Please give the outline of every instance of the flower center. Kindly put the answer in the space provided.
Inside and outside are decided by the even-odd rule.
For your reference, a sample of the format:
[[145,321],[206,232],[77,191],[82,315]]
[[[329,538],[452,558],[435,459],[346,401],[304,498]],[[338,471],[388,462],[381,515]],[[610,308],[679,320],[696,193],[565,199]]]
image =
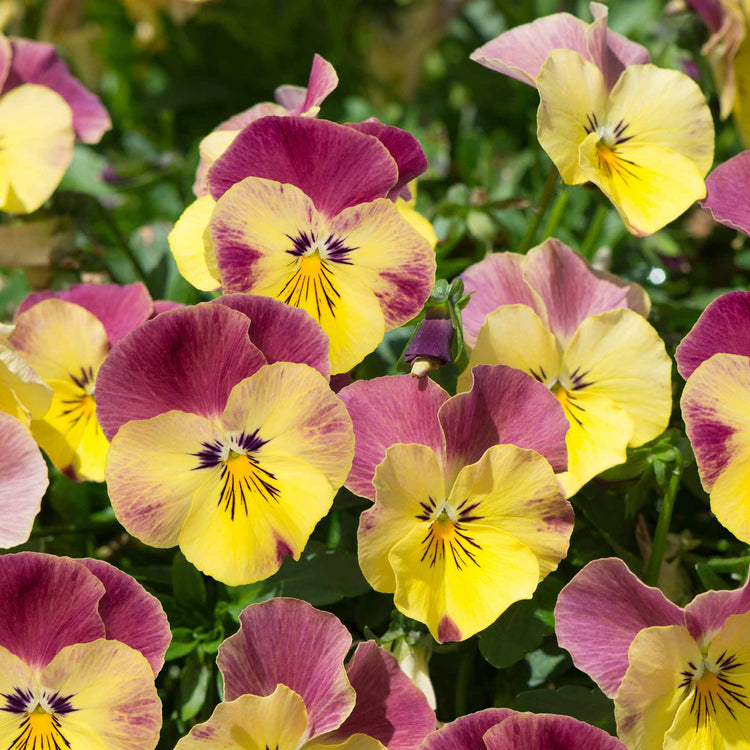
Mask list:
[[260,438],[257,430],[251,433],[244,433],[222,441],[204,442],[200,451],[193,455],[200,460],[193,470],[221,467],[219,479],[221,484],[218,504],[234,520],[237,509],[242,509],[247,517],[249,510],[249,504],[253,497],[259,498],[266,502],[278,502],[280,491],[276,485],[276,476],[262,467],[258,458],[253,454],[268,442]]
[[16,688],[13,693],[0,695],[6,701],[0,711],[16,714],[20,717],[19,732],[7,750],[34,750],[39,747],[48,750],[67,750],[71,745],[62,733],[61,720],[68,714],[75,711],[71,704],[72,695],[65,696],[55,693],[43,693],[37,696],[31,691]]
[[734,677],[733,673],[743,665],[736,660],[736,656],[725,652],[713,664],[704,658],[697,666],[690,661],[687,669],[680,674],[684,678],[680,684],[686,691],[685,699],[691,700],[690,711],[696,722],[696,731],[715,720],[718,712],[724,711],[737,720],[737,713],[743,709],[750,709],[747,696],[742,685]]
[[478,508],[479,502],[471,503],[466,499],[454,509],[445,499],[438,503],[429,496],[427,502],[421,502],[422,512],[416,518],[430,523],[427,534],[422,540],[423,553],[420,561],[428,563],[431,568],[438,562],[452,560],[459,571],[471,562],[478,567],[475,550],[481,550],[480,546],[467,531],[467,525],[474,521],[482,520],[482,516],[475,515],[474,511]]

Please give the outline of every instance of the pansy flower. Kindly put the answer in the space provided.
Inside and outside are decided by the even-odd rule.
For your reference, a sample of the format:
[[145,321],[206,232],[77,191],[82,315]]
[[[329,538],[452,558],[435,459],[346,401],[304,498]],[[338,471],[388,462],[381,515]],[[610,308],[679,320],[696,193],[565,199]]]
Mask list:
[[428,736],[420,746],[419,750],[522,750],[602,750],[625,750],[625,746],[618,740],[602,730],[568,716],[560,715],[522,713],[503,708],[489,708],[454,720]]
[[351,466],[354,439],[347,411],[330,388],[326,337],[309,315],[272,299],[234,294],[198,306],[167,311],[129,334],[115,347],[102,368],[97,385],[99,418],[105,435],[113,440],[105,468],[108,490],[115,513],[127,531],[149,545],[166,548],[177,545],[197,568],[230,586],[262,580],[277,570],[286,554],[298,559],[317,522],[327,513]]
[[230,750],[252,747],[291,750],[321,748],[340,748],[348,750],[413,750],[435,726],[435,715],[421,692],[400,669],[394,657],[371,641],[359,643],[345,667],[344,661],[352,643],[350,634],[336,617],[295,599],[277,598],[266,602],[250,605],[240,615],[240,631],[220,645],[217,662],[224,679],[225,698],[208,721],[193,728],[188,736],[179,741],[175,750],[198,750],[221,747]]
[[59,183],[72,159],[74,140],[95,144],[111,126],[109,116],[98,98],[83,87],[70,73],[67,66],[58,56],[53,45],[0,35],[0,136],[3,146],[0,156],[0,209],[16,213],[31,213],[47,200]]
[[404,219],[393,203],[407,188],[409,182],[427,167],[419,142],[405,131],[373,122],[344,126],[327,121],[298,117],[266,117],[245,127],[211,169],[209,179],[212,195],[218,201],[210,222],[211,241],[224,292],[246,292],[273,298],[311,313],[329,337],[332,373],[348,371],[379,344],[385,333],[415,317],[434,284],[435,256],[429,242]]
[[31,430],[34,437],[56,467],[75,480],[103,481],[108,442],[101,430],[96,414],[97,399],[95,392],[97,374],[112,345],[128,332],[149,318],[154,312],[153,302],[144,285],[137,283],[129,286],[80,284],[60,293],[42,292],[30,295],[20,306],[9,341],[54,392],[49,412],[31,419]]
[[366,579],[375,590],[394,594],[395,606],[404,614],[426,624],[436,641],[461,641],[488,626],[514,601],[531,598],[538,584],[565,557],[573,521],[573,511],[561,493],[554,472],[565,469],[565,433],[568,427],[559,403],[545,387],[523,372],[500,366],[474,368],[472,391],[452,398],[432,381],[405,375],[358,381],[339,392],[352,417],[356,439],[354,464],[345,485],[355,493],[374,500],[374,507],[362,513],[358,532],[359,562]]
[[536,80],[546,59],[553,50],[564,49],[575,51],[600,69],[610,89],[627,66],[649,63],[649,53],[644,47],[608,29],[608,8],[599,2],[590,2],[590,8],[594,21],[589,24],[568,13],[556,13],[506,31],[473,52],[470,58],[488,68],[535,87]]
[[680,402],[688,436],[693,447],[702,484],[711,497],[711,509],[722,524],[741,540],[750,543],[750,407],[750,323],[750,292],[736,291],[718,297],[708,306],[691,331],[677,347],[676,358],[679,372],[687,381]]
[[641,286],[626,283],[612,275],[593,269],[582,257],[558,240],[549,239],[524,256],[512,253],[495,253],[469,268],[462,276],[466,291],[473,293],[464,312],[465,339],[471,348],[469,366],[459,379],[459,390],[469,389],[472,368],[479,364],[503,364],[526,371],[550,389],[563,406],[570,428],[567,434],[568,467],[559,479],[568,497],[575,493],[582,485],[602,471],[625,461],[627,447],[639,446],[658,436],[667,426],[671,411],[671,362],[656,331],[645,319],[651,304]]
[[683,609],[669,602],[659,590],[645,585],[619,559],[611,558],[591,562],[561,591],[555,611],[556,632],[559,644],[571,653],[575,666],[588,673],[608,696],[613,697],[619,737],[630,750],[651,750],[657,748],[742,748],[750,745],[750,649],[746,635],[750,626],[750,589],[747,584],[738,590],[710,591],[699,595]]
[[161,704],[154,685],[155,675],[159,672],[170,637],[169,625],[159,602],[130,577],[107,563],[94,560],[76,560],[26,552],[0,556],[0,604],[3,614],[0,624],[0,746],[11,749],[105,747],[109,750],[152,750],[157,744],[161,722]]

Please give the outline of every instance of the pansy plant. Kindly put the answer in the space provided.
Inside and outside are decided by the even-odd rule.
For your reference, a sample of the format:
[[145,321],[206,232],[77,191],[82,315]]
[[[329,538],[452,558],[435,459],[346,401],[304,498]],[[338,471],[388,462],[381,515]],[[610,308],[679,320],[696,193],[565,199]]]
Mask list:
[[607,695],[614,698],[618,735],[630,750],[701,748],[743,748],[750,745],[750,650],[746,633],[750,624],[750,590],[747,584],[738,590],[710,591],[699,595],[683,609],[668,601],[659,590],[645,585],[616,557],[590,562],[560,593],[555,612],[557,641],[571,653],[575,666],[589,674]]
[[339,392],[352,417],[356,437],[355,458],[346,486],[354,492],[374,500],[374,506],[362,514],[358,532],[359,562],[366,579],[378,591],[394,594],[395,606],[403,613],[426,624],[434,638],[440,642],[464,640],[492,623],[512,602],[531,597],[538,584],[565,557],[573,520],[572,508],[563,497],[553,471],[566,468],[565,435],[567,425],[560,404],[545,387],[526,374],[500,365],[475,367],[472,391],[452,398],[432,381],[407,375],[358,381]]
[[567,434],[568,465],[560,480],[568,497],[601,471],[626,461],[626,448],[639,446],[658,436],[667,426],[671,411],[671,362],[655,329],[645,319],[651,303],[641,286],[626,283],[613,275],[594,270],[582,257],[558,240],[549,239],[524,256],[512,253],[495,253],[467,269],[462,276],[467,293],[473,292],[464,313],[465,338],[471,350],[469,365],[459,379],[459,390],[470,387],[472,368],[479,364],[503,364],[526,371],[550,389],[563,406],[570,428]]
[[113,439],[106,466],[107,486],[116,515],[128,532],[155,547],[179,546],[187,558],[204,572],[232,586],[262,580],[276,571],[287,554],[298,559],[315,525],[327,513],[350,468],[353,452],[352,426],[346,410],[328,385],[329,364],[326,337],[308,314],[264,297],[232,294],[217,301],[165,312],[128,335],[115,347],[102,368],[98,383],[98,411],[104,433]]
[[240,750],[247,747],[286,750],[338,748],[349,750],[412,750],[435,728],[435,716],[423,694],[400,669],[394,657],[371,641],[358,644],[346,666],[344,660],[352,644],[350,634],[336,617],[295,599],[277,598],[267,602],[250,605],[240,615],[240,631],[220,645],[217,663],[224,679],[225,701],[219,704],[208,721],[193,728],[188,736],[179,741],[175,750]]
[[4,614],[0,626],[0,746],[7,749],[105,747],[111,750],[152,750],[158,743],[162,708],[153,682],[162,665],[170,634],[168,622],[159,602],[130,577],[107,563],[94,560],[76,560],[26,552],[0,556],[0,605]]

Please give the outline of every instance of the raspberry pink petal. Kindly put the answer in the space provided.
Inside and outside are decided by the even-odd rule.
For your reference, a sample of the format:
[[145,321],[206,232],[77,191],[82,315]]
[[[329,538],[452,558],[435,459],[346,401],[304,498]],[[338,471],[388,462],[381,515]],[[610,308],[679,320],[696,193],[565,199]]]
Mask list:
[[40,509],[42,498],[48,486],[47,466],[36,443],[27,429],[22,423],[10,415],[0,412],[0,487],[0,548],[8,548],[16,546],[28,540],[34,520]]
[[703,207],[709,210],[715,220],[742,232],[750,236],[750,205],[748,205],[747,196],[750,185],[750,150],[746,150],[717,167],[706,179],[706,197],[702,202]]
[[81,559],[80,563],[93,573],[105,587],[105,593],[98,606],[99,614],[104,623],[107,639],[119,641],[141,652],[148,661],[155,675],[159,672],[164,663],[164,655],[171,640],[170,626],[165,613],[158,599],[146,591],[135,579],[106,562],[90,559]]
[[427,169],[428,163],[419,141],[412,135],[406,131],[396,127],[385,125],[376,121],[367,121],[360,123],[349,123],[348,126],[360,132],[376,137],[388,150],[398,166],[398,181],[391,189],[388,196],[394,200],[398,197],[402,190],[407,188],[409,182],[417,177]]
[[349,681],[357,694],[357,701],[353,711],[346,720],[326,741],[342,741],[354,734],[361,733],[377,739],[390,750],[412,750],[435,728],[436,718],[424,695],[401,669],[394,657],[372,641],[366,641],[358,646],[346,668]]
[[687,0],[687,2],[701,17],[710,32],[718,32],[724,20],[725,13],[721,0]]
[[420,747],[420,750],[480,750],[487,750],[483,738],[488,730],[515,715],[513,710],[502,708],[490,708],[463,716],[446,725],[439,730],[429,735]]
[[567,463],[567,452],[565,441],[568,425],[562,406],[548,388],[526,373],[503,365],[478,365],[472,369],[473,385],[471,391],[454,396],[440,409],[439,420],[445,435],[447,464],[456,468],[477,462],[487,449],[496,444],[510,444],[535,451],[545,457],[556,472],[566,471]]
[[249,319],[243,314],[222,305],[203,303],[193,307],[185,307],[163,313],[139,327],[114,347],[99,371],[96,384],[97,402],[97,415],[105,435],[111,440],[121,426],[128,421],[146,419],[171,410],[194,413],[208,418],[218,418],[224,410],[230,392],[235,385],[258,370],[265,362],[263,355],[248,339]]
[[115,284],[74,284],[69,289],[59,292],[43,291],[30,294],[20,305],[17,315],[41,301],[51,298],[56,298],[77,304],[95,315],[104,325],[111,347],[132,330],[150,318],[154,311],[154,304],[144,283],[138,282],[123,286]]
[[615,737],[602,730],[568,716],[522,713],[510,717],[498,725],[492,728],[485,734],[484,739],[487,750],[539,750],[543,748],[558,750],[579,750],[584,747],[588,750],[626,750],[625,746]]
[[523,272],[525,256],[515,253],[493,253],[483,260],[469,267],[461,276],[467,293],[472,293],[467,306],[463,312],[464,335],[468,346],[473,348],[476,343],[477,337],[487,315],[502,305],[521,304],[529,306],[545,321],[544,306],[540,298],[526,282]]
[[701,363],[717,353],[725,353],[741,355],[750,357],[750,292],[742,291],[734,291],[720,296],[710,303],[691,330],[680,343],[675,353],[678,369],[683,378],[687,379]]
[[562,48],[576,51],[589,60],[586,31],[589,25],[567,13],[559,13],[538,19],[533,22],[522,25],[502,34],[471,53],[471,59],[491,69],[533,86],[544,62],[552,50]]
[[440,407],[448,398],[448,394],[430,379],[403,375],[382,377],[366,381],[359,381],[342,389],[338,395],[345,403],[353,422],[355,437],[355,458],[346,485],[354,493],[375,500],[375,492],[372,482],[376,468],[384,458],[387,448],[396,443],[410,444],[415,443],[430,447],[438,457],[444,456],[444,441],[437,415]]
[[628,648],[639,631],[652,626],[684,625],[683,611],[667,600],[659,590],[645,585],[618,558],[607,558],[594,561],[585,566],[560,593],[555,610],[556,633],[559,645],[569,651],[577,668],[589,674],[605,693],[611,697],[615,694],[628,668]]
[[648,297],[639,285],[626,283],[612,275],[594,270],[584,259],[568,246],[556,239],[549,239],[529,252],[523,265],[524,277],[533,290],[538,293],[545,305],[550,329],[563,344],[569,341],[582,321],[589,316],[620,308],[630,308],[644,316],[648,314],[650,305]]
[[105,628],[96,608],[104,593],[104,586],[92,573],[75,560],[39,553],[23,552],[0,556],[0,605],[3,615],[0,619],[0,644],[33,667],[42,667],[49,663],[63,647],[77,643],[84,643],[105,637]]
[[724,627],[727,618],[732,615],[745,613],[750,611],[750,587],[747,582],[741,588],[734,590],[716,590],[703,593],[699,595],[685,607],[685,623],[690,633],[696,640],[700,646],[707,644],[716,633]]
[[73,125],[78,140],[88,144],[98,143],[105,132],[112,127],[109,115],[100,100],[71,75],[67,65],[60,59],[53,45],[13,37],[10,41],[13,53],[11,63],[11,68],[1,93],[3,93],[24,83],[38,84],[48,87],[60,95],[71,108],[73,115]]
[[299,115],[308,113],[313,109],[317,110],[329,94],[337,87],[339,80],[334,67],[320,55],[315,54],[313,60],[307,88],[302,88],[294,86],[281,86],[276,89],[275,94],[276,101],[289,110],[289,115]]
[[327,379],[330,375],[329,344],[326,335],[314,319],[304,310],[290,306],[272,298],[249,294],[232,294],[217,298],[214,302],[241,312],[250,319],[249,336],[250,340],[263,354],[269,364],[279,361],[305,363],[316,369]]
[[217,663],[224,679],[225,700],[230,701],[244,694],[265,696],[273,693],[278,684],[284,684],[303,697],[308,716],[309,736],[315,736],[338,728],[354,707],[355,695],[347,677],[343,662],[351,644],[351,638],[347,630],[334,615],[315,609],[304,601],[287,598],[276,598],[263,603],[250,605],[240,614],[240,631],[220,645]]
[[217,200],[233,185],[250,176],[259,177],[294,185],[303,191],[313,202],[317,210],[329,217],[335,216],[345,208],[385,197],[398,180],[398,167],[386,147],[376,138],[359,133],[352,128],[321,120],[299,117],[267,117],[252,123],[239,133],[227,150],[216,160],[208,175],[212,196]]

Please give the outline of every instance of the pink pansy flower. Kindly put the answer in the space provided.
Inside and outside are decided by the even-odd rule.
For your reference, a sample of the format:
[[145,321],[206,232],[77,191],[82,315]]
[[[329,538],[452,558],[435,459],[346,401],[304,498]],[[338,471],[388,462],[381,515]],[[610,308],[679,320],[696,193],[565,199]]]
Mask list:
[[502,750],[588,750],[625,750],[625,746],[618,740],[602,730],[568,716],[543,714],[521,713],[506,708],[490,708],[457,719],[428,736],[418,750]]
[[706,181],[707,196],[700,204],[710,211],[715,220],[750,236],[750,205],[747,198],[750,187],[750,151],[744,151],[720,165],[710,173]]
[[67,66],[58,56],[53,45],[0,35],[0,136],[4,142],[0,163],[0,209],[17,213],[31,213],[47,200],[59,183],[72,159],[74,140],[95,144],[111,126],[109,116],[98,98],[83,87],[70,73]]
[[527,372],[549,388],[563,406],[570,428],[567,434],[568,467],[559,479],[568,497],[601,471],[626,461],[626,448],[642,445],[658,436],[666,427],[671,413],[671,363],[658,332],[646,321],[651,302],[641,287],[595,269],[569,247],[555,239],[549,239],[523,256],[515,253],[495,253],[467,269],[462,276],[466,291],[473,293],[463,313],[465,339],[471,350],[468,369],[458,378],[459,391],[470,387],[472,368],[479,364],[504,364]]
[[676,358],[679,372],[687,381],[680,402],[688,436],[692,444],[704,489],[710,493],[712,510],[720,522],[736,536],[746,542],[750,541],[750,410],[747,406],[750,402],[750,292],[736,291],[718,297],[705,310],[693,328],[676,349]]
[[649,53],[645,48],[612,31],[607,28],[608,8],[599,2],[591,2],[590,7],[594,22],[589,24],[567,13],[553,14],[507,31],[476,50],[471,54],[471,59],[491,69],[533,86],[549,53],[556,49],[565,49],[577,52],[587,61],[593,63],[601,70],[608,88],[612,88],[623,71],[627,66],[649,63]]
[[161,722],[161,706],[153,680],[161,668],[170,638],[169,624],[159,602],[130,577],[107,563],[94,560],[76,560],[26,552],[0,556],[0,604],[4,616],[0,620],[0,746],[10,748],[106,747],[110,750],[152,750],[157,744]]
[[298,117],[266,117],[245,127],[208,173],[212,196],[217,202],[209,223],[217,269],[225,292],[246,292],[278,299],[312,314],[329,337],[332,373],[348,371],[381,342],[385,331],[396,328],[417,315],[434,284],[435,256],[430,242],[404,218],[394,203],[411,181],[427,167],[419,142],[405,131],[373,122],[344,126],[327,121]]
[[217,663],[224,679],[225,701],[219,704],[208,721],[193,728],[188,736],[178,742],[176,750],[201,750],[205,748],[232,750],[251,747],[291,750],[321,748],[345,748],[349,750],[374,750],[385,747],[391,750],[413,750],[435,726],[435,715],[421,692],[400,669],[394,657],[371,641],[360,643],[345,666],[344,661],[352,643],[351,636],[336,617],[295,599],[278,598],[246,608],[240,615],[240,631],[220,645]]
[[276,571],[287,554],[298,560],[316,523],[327,513],[350,468],[353,454],[352,425],[345,408],[330,389],[327,340],[319,327],[306,313],[265,297],[230,295],[213,302],[164,312],[128,335],[114,349],[103,366],[97,384],[99,418],[105,435],[113,440],[105,468],[108,490],[117,517],[130,533],[156,548],[179,545],[186,557],[202,571],[232,586],[264,579]]
[[432,381],[406,375],[356,382],[339,392],[352,417],[355,434],[355,458],[346,486],[354,492],[375,501],[373,508],[362,513],[358,534],[360,567],[375,590],[394,594],[395,606],[405,614],[426,624],[435,639],[441,642],[463,640],[489,625],[513,602],[531,597],[538,584],[566,555],[573,519],[572,509],[561,494],[554,472],[566,467],[565,436],[567,425],[560,405],[545,387],[523,372],[500,366],[475,368],[472,391],[452,398]]
[[78,284],[63,292],[41,292],[30,295],[20,306],[9,341],[54,392],[49,411],[30,420],[32,435],[56,467],[75,480],[103,481],[108,442],[101,430],[96,413],[97,398],[95,391],[98,372],[111,347],[129,331],[144,322],[154,314],[154,303],[142,282],[126,286]]
[[683,609],[669,602],[659,590],[645,585],[617,558],[607,558],[588,563],[560,593],[555,611],[556,631],[560,645],[570,652],[577,667],[590,675],[607,695],[614,698],[618,735],[630,750],[651,750],[655,748],[744,748],[750,743],[750,651],[747,634],[750,623],[750,586],[735,590],[710,591],[699,595]]

